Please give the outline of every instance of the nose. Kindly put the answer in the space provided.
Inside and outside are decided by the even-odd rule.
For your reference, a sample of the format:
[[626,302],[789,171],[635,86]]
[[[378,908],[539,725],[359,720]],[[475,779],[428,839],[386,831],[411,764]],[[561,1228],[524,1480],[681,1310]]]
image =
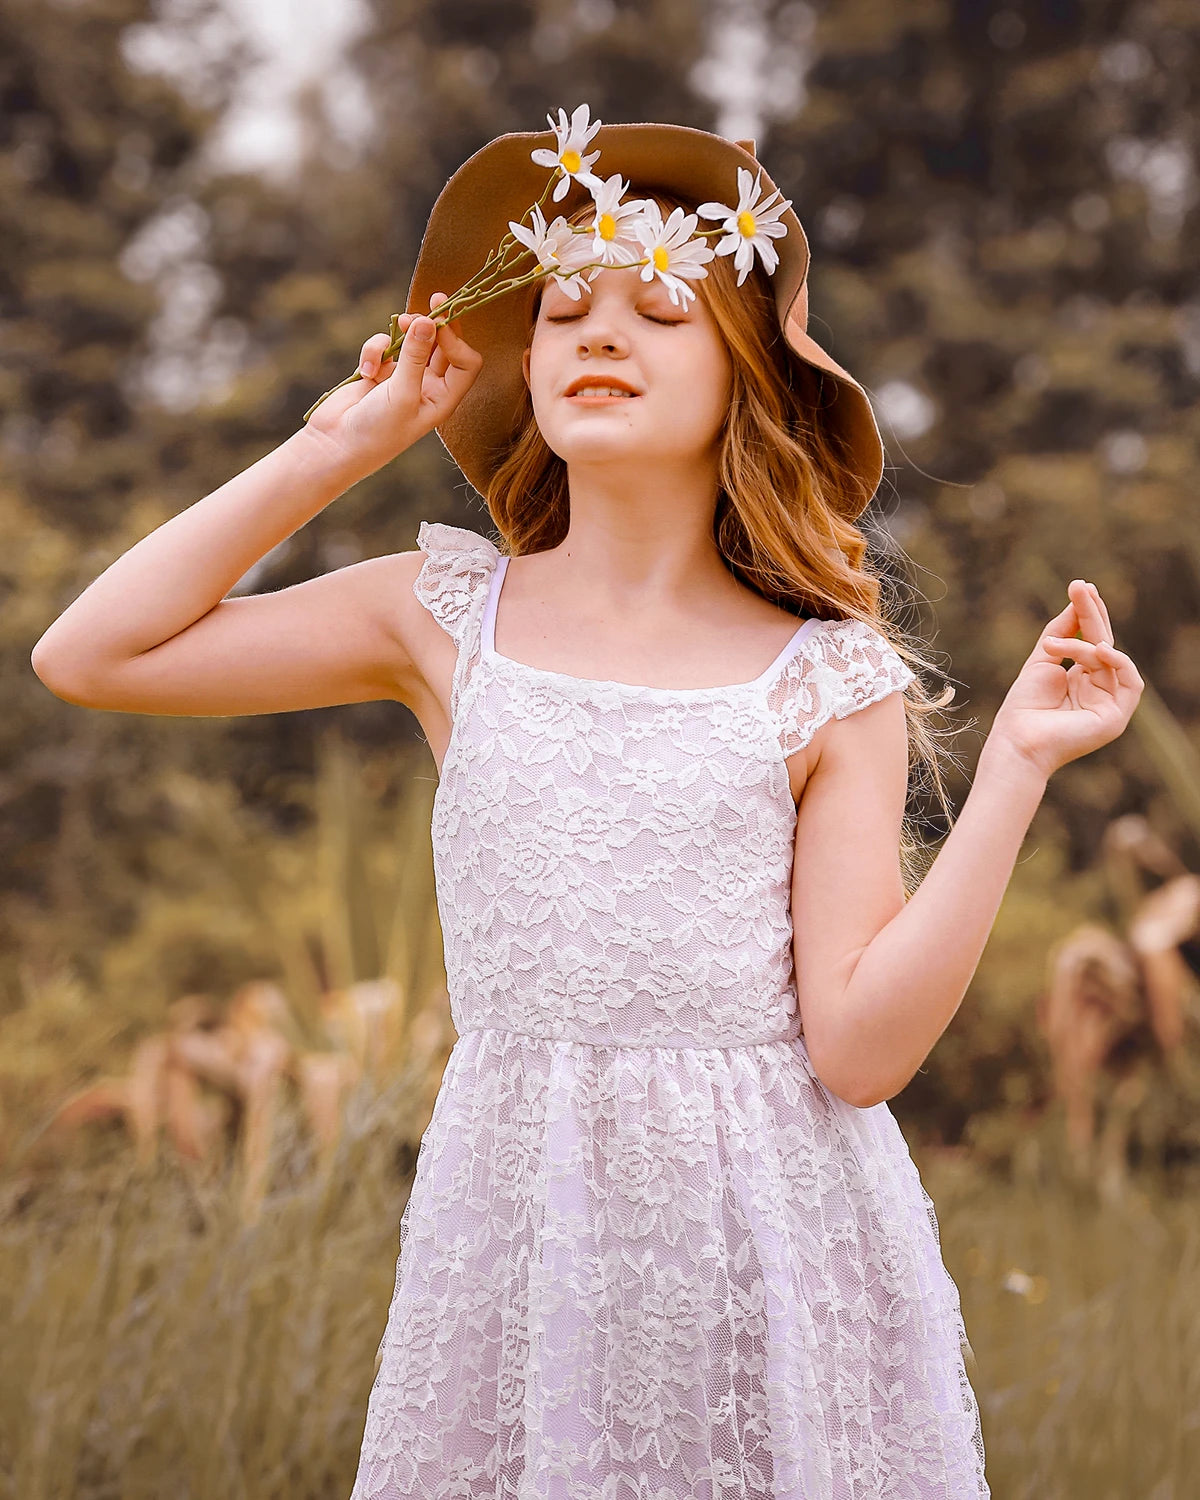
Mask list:
[[601,333],[590,333],[580,338],[579,353],[585,355],[595,352],[601,352],[612,355],[624,349],[623,342],[615,335],[608,331]]
[[613,316],[608,305],[592,306],[579,326],[579,337],[578,352],[585,356],[594,352],[601,352],[611,355],[618,353],[624,354],[627,349],[626,337],[620,326],[620,320]]

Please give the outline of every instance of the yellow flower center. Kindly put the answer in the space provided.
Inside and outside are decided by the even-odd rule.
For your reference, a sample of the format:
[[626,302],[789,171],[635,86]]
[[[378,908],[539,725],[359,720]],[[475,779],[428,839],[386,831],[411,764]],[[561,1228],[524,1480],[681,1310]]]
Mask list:
[[572,173],[576,173],[580,170],[581,164],[581,157],[578,151],[572,150],[567,150],[562,153],[560,157],[560,162],[567,172]]
[[739,213],[737,220],[738,229],[745,238],[752,238],[756,231],[756,221],[752,213],[747,210]]
[[653,264],[658,271],[666,271],[669,267],[669,256],[667,251],[661,246],[654,248],[652,255]]
[[615,238],[617,231],[616,221],[611,214],[604,213],[597,219],[597,232],[604,241],[610,241]]

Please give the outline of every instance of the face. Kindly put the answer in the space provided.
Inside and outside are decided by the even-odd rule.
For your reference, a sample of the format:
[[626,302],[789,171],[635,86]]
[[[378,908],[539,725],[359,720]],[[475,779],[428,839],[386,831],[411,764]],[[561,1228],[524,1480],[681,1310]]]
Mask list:
[[[717,325],[699,293],[683,309],[672,303],[660,279],[644,282],[636,270],[615,267],[602,270],[575,301],[547,278],[529,349],[525,351],[523,366],[539,428],[550,449],[570,465],[631,462],[712,464],[731,394],[732,364]],[[568,390],[582,377],[620,383],[636,394],[615,396],[567,395]]]

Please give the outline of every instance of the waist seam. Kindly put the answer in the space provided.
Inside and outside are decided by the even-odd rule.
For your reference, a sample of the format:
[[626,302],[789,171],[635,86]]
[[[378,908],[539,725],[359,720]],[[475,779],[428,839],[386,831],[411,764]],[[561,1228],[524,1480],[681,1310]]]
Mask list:
[[722,1052],[762,1046],[789,1044],[804,1035],[799,1029],[764,1037],[730,1042],[673,1044],[654,1042],[589,1041],[546,1034],[524,1032],[516,1028],[490,1025],[466,1028],[458,1033],[460,1038],[476,1033],[497,1033],[508,1036],[520,1036],[530,1041],[550,1043],[568,1047],[588,1047],[614,1051],[618,1050]]

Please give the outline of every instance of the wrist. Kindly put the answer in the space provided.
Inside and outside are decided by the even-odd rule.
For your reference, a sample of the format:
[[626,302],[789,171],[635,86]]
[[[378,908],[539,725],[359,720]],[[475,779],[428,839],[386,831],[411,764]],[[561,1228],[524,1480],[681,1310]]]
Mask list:
[[1016,791],[1040,798],[1048,783],[1050,773],[1010,741],[992,735],[986,739],[978,760],[975,781],[982,776],[1004,783]]
[[331,436],[305,424],[284,441],[283,447],[292,451],[295,456],[323,487],[328,487],[338,496],[375,470],[360,457],[351,454]]

